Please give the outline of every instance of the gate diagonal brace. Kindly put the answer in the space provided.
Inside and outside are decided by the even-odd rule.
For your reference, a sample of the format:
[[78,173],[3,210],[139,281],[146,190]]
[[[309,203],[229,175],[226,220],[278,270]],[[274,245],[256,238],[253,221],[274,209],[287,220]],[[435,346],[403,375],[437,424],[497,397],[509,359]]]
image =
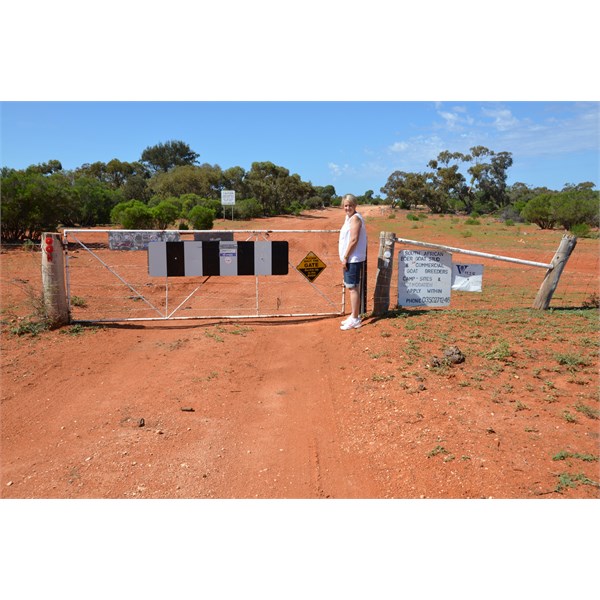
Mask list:
[[73,239],[78,243],[97,260],[110,272],[141,299],[160,315],[161,317],[166,318],[166,316],[137,290],[120,276],[115,270],[108,265],[95,253],[82,242],[73,234]]
[[209,276],[198,286],[166,317],[168,319],[172,318],[175,314],[187,301],[193,297],[196,293],[211,277]]

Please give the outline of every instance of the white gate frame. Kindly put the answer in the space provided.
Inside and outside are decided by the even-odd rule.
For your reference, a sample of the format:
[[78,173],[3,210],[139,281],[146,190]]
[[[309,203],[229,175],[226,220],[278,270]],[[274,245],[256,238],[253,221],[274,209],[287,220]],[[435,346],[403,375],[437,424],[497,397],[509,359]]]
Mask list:
[[[165,309],[164,313],[154,305],[104,261],[90,248],[77,238],[76,233],[101,233],[113,231],[128,233],[146,233],[151,230],[163,233],[174,232],[189,234],[198,233],[219,234],[224,233],[249,234],[245,241],[260,237],[268,241],[269,234],[304,233],[320,234],[325,233],[339,233],[340,229],[328,230],[183,230],[158,230],[64,229],[62,233],[65,252],[66,291],[69,314],[71,313],[71,297],[70,272],[68,250],[68,236],[71,235],[72,239],[97,260],[110,272],[157,313],[159,317],[128,317],[112,319],[71,320],[72,323],[101,323],[143,321],[223,319],[243,319],[289,317],[308,317],[337,316],[345,314],[345,286],[342,285],[341,309],[330,312],[300,313],[282,313],[260,314],[259,301],[258,276],[255,276],[256,315],[224,315],[174,316],[177,311],[205,284],[210,280],[210,275],[199,285],[173,310],[169,312],[168,296],[169,292],[168,277],[165,278]],[[325,295],[288,260],[288,265],[303,277],[308,284],[330,305],[335,308],[333,301]]]
[[548,263],[544,263],[515,258],[463,249],[442,245],[410,240],[396,237],[394,241],[417,246],[430,247],[441,249],[452,252],[468,255],[472,255],[480,257],[493,259],[501,261],[510,262],[543,268],[552,269],[553,265]]

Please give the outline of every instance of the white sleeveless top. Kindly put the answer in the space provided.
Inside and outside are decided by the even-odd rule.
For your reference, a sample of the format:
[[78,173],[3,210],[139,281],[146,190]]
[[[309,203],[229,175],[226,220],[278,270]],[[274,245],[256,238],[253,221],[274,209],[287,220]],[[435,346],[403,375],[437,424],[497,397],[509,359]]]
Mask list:
[[358,262],[362,262],[366,260],[367,242],[366,226],[363,218],[357,211],[351,217],[347,216],[339,234],[339,243],[338,247],[340,260],[344,260],[344,256],[347,249],[350,237],[350,221],[355,216],[359,218],[361,222],[361,226],[359,232],[359,239],[354,249],[348,258],[348,262],[353,263]]

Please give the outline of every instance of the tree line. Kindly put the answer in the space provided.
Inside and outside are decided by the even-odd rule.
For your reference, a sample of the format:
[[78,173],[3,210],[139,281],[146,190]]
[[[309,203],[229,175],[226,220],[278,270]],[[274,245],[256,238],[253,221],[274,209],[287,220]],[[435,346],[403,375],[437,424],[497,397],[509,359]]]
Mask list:
[[468,154],[444,151],[428,163],[429,170],[417,173],[398,171],[392,173],[381,190],[391,204],[407,209],[425,206],[433,213],[494,214],[505,220],[525,221],[537,224],[541,228],[548,229],[558,226],[584,234],[590,227],[599,227],[600,195],[593,182],[566,184],[560,192],[544,187],[529,188],[524,182],[507,185],[507,173],[513,162],[511,152],[495,152],[483,146],[476,146],[471,148]]
[[[220,198],[222,189],[236,191],[236,204],[231,209],[233,218],[245,219],[286,214],[299,214],[302,210],[338,205],[341,199],[332,185],[315,186],[283,167],[269,162],[253,162],[249,171],[237,166],[225,169],[199,161],[199,155],[183,141],[173,140],[145,148],[137,162],[124,162],[115,158],[108,162],[86,163],[72,170],[64,170],[59,160],[53,160],[21,170],[3,167],[1,173],[2,242],[15,242],[40,239],[42,232],[55,230],[60,227],[92,227],[100,225],[118,225],[128,229],[165,229],[169,227],[211,229],[214,219],[224,217]],[[385,200],[368,190],[357,198],[361,204],[389,204],[403,208],[426,207],[433,212],[495,213],[505,218],[528,220],[542,227],[562,226],[568,229],[583,222],[591,227],[598,227],[598,194],[593,183],[569,185],[559,192],[543,188],[531,188],[519,183],[509,187],[506,183],[507,171],[512,164],[510,152],[496,153],[481,146],[470,149],[470,154],[443,152],[428,164],[429,171],[419,173],[393,172],[380,191],[386,195]],[[466,168],[466,176],[460,172]]]
[[240,219],[296,213],[306,209],[331,205],[337,198],[334,186],[314,186],[284,167],[268,162],[254,162],[248,171],[239,166],[223,169],[219,165],[200,164],[198,154],[182,141],[175,140],[148,147],[142,152],[139,162],[124,162],[115,158],[108,162],[86,163],[72,170],[64,170],[59,160],[53,160],[21,170],[3,167],[1,173],[2,242],[39,240],[43,231],[52,231],[60,227],[89,227],[114,224],[130,229],[165,228],[175,224],[181,228],[210,229],[214,219],[223,216],[220,198],[222,189],[236,191],[236,203],[233,209],[233,217]]

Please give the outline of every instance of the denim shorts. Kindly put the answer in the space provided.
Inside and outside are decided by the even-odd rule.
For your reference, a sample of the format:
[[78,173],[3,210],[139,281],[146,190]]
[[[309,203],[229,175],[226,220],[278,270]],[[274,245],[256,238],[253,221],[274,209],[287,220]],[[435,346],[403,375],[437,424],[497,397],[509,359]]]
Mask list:
[[344,281],[345,287],[351,289],[359,285],[361,280],[363,266],[363,262],[354,262],[352,263],[347,263],[347,269],[344,270]]

